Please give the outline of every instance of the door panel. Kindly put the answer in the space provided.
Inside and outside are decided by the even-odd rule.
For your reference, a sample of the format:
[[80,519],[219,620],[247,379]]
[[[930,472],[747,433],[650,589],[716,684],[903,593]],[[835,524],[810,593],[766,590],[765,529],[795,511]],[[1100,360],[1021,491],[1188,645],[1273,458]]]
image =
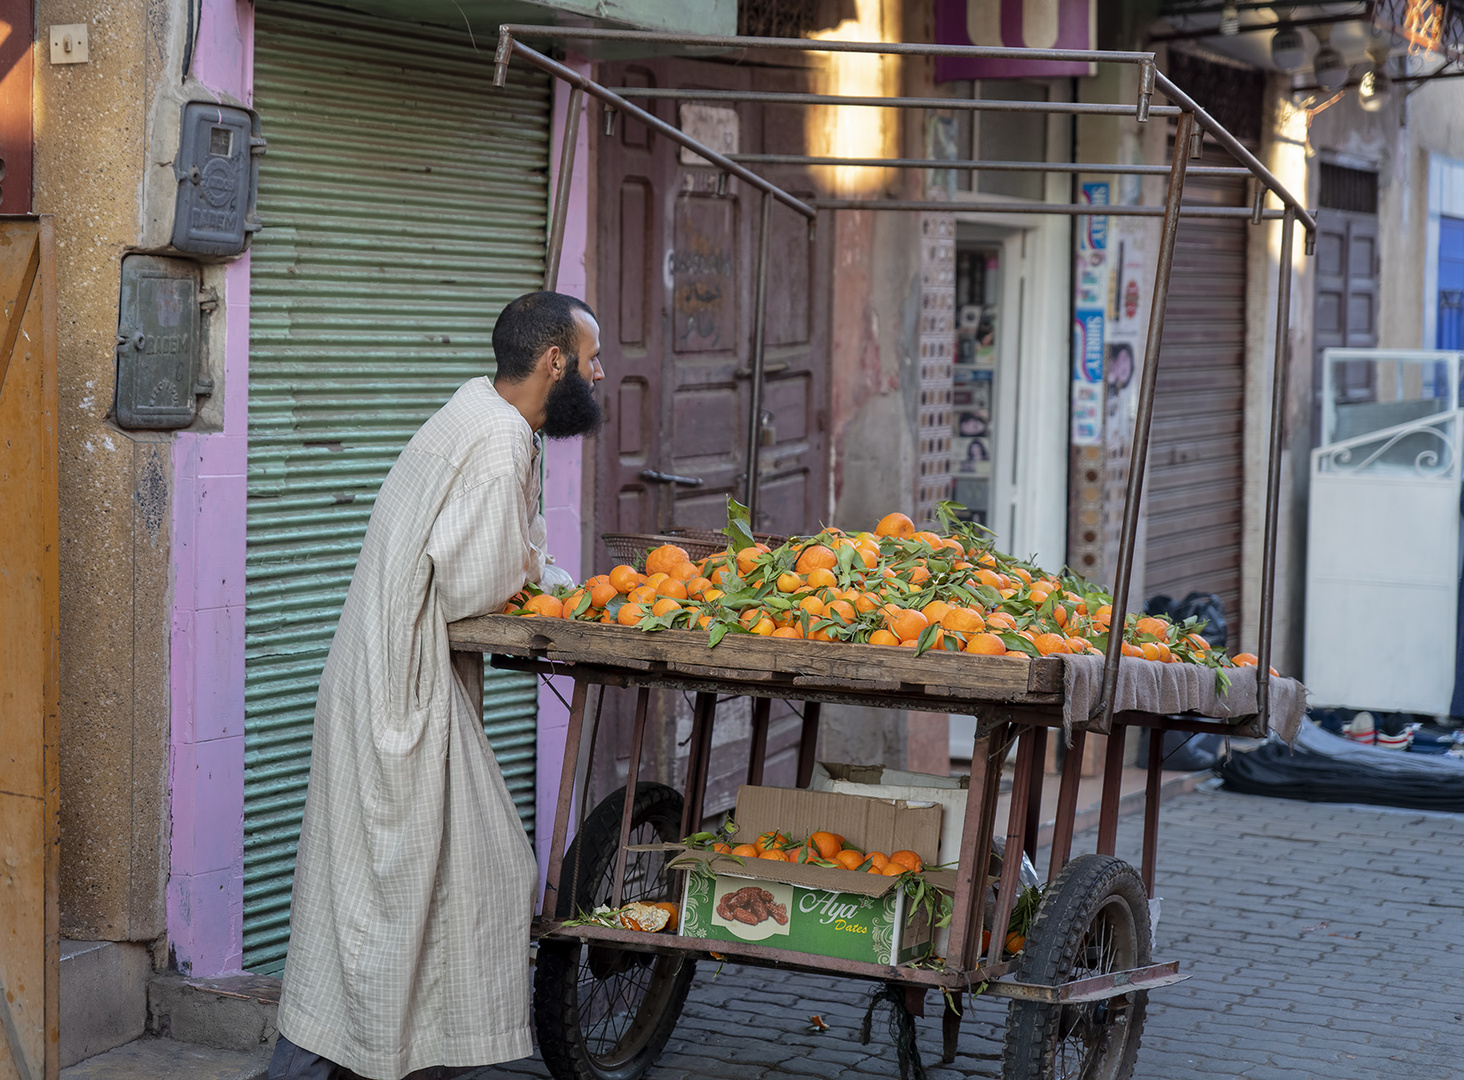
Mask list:
[[[719,195],[716,169],[683,163],[675,145],[621,116],[618,137],[600,141],[597,306],[601,315],[607,423],[597,443],[596,522],[598,531],[651,532],[670,527],[722,528],[728,494],[744,500],[756,262],[763,195],[732,178]],[[809,532],[826,516],[827,469],[821,412],[826,391],[815,256],[806,221],[776,203],[771,214],[763,411],[768,418],[761,446],[758,531]],[[809,91],[809,74],[797,68],[665,59],[635,64],[606,65],[606,85]],[[741,152],[805,153],[802,111],[743,103],[736,108]],[[676,732],[689,724],[689,709],[670,694],[657,694],[643,775],[678,784],[686,769]],[[634,694],[607,693],[603,708],[618,751],[596,761],[595,790],[600,797],[623,781]],[[715,745],[708,816],[730,808],[740,773],[745,778],[748,744],[744,720],[739,737]],[[766,780],[777,785],[792,783],[799,724],[787,706],[773,707]],[[805,170],[782,169],[769,177],[795,193],[811,193]],[[680,104],[672,99],[636,102],[667,122],[676,123]],[[699,478],[700,486],[675,486],[642,478],[643,470]],[[595,543],[595,572],[612,566],[603,543]]]
[[0,692],[0,835],[0,941],[0,1080],[55,1080],[59,1071],[59,1030],[58,567],[58,511],[54,251],[50,218],[14,218],[0,222],[0,311],[9,317],[0,322],[0,507],[0,665],[5,680]]

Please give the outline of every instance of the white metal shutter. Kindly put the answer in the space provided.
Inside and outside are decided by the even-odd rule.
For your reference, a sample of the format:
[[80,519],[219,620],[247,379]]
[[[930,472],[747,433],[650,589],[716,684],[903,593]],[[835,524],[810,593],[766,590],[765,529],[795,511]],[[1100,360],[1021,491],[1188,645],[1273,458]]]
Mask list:
[[[510,298],[541,286],[545,245],[550,95],[547,79],[516,65],[505,90],[494,89],[492,42],[474,47],[465,31],[388,21],[311,5],[260,0],[256,14],[255,99],[269,143],[261,168],[260,211],[265,225],[252,254],[248,464],[244,959],[249,970],[277,971],[284,963],[295,853],[306,787],[317,684],[378,487],[399,452],[420,424],[467,379],[491,370],[491,329],[497,313]],[[486,730],[528,830],[533,830],[537,690],[532,676],[488,672]]]

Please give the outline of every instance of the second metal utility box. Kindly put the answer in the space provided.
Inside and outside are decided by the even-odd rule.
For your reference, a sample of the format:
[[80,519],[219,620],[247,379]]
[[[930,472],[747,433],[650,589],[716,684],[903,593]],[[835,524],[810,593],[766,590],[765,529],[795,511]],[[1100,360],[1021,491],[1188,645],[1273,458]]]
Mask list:
[[174,167],[178,188],[171,245],[179,251],[225,257],[243,252],[251,234],[261,228],[255,214],[258,179],[258,156],[263,152],[264,140],[259,134],[258,119],[245,109],[203,102],[190,102],[185,105]]

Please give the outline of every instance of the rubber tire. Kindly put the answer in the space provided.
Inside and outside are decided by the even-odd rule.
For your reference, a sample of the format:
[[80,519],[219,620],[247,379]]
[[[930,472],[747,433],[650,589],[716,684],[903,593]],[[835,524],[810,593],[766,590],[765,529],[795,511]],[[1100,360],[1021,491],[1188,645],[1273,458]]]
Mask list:
[[[541,941],[534,975],[533,1010],[539,1049],[547,1069],[556,1080],[636,1080],[650,1069],[668,1042],[681,1013],[695,973],[695,960],[684,956],[660,957],[651,984],[659,1000],[659,1015],[645,1018],[649,1028],[634,1053],[609,1068],[597,1060],[581,1027],[579,1004],[582,946],[576,943]],[[562,918],[608,901],[608,896],[595,895],[612,870],[618,844],[625,796],[623,788],[611,794],[591,812],[563,859],[558,913]],[[679,839],[683,801],[680,793],[662,784],[638,783],[631,827],[651,826],[660,840],[673,842]],[[572,894],[576,856],[581,859],[578,889]]]
[[[1151,964],[1151,933],[1147,893],[1139,876],[1129,864],[1109,855],[1083,855],[1066,864],[1041,902],[1016,973],[1018,983],[1054,985],[1095,973],[1086,967],[1078,971],[1077,954],[1096,917],[1110,902],[1126,908],[1132,917],[1132,962],[1122,958],[1122,967],[1136,967]],[[1075,1011],[1090,1011],[1111,1003],[1089,1003],[1075,1006],[1015,1000],[1010,1007],[1003,1054],[1003,1080],[1067,1080],[1081,1076],[1082,1080],[1128,1080],[1133,1071],[1139,1048],[1147,1000],[1146,991],[1135,991],[1116,1000],[1127,999],[1127,1020],[1122,1029],[1122,1044],[1108,1046],[1097,1061],[1077,1073],[1061,1072],[1057,1055],[1065,1009],[1070,1031]],[[1111,1038],[1116,1027],[1107,1025],[1105,1036]]]

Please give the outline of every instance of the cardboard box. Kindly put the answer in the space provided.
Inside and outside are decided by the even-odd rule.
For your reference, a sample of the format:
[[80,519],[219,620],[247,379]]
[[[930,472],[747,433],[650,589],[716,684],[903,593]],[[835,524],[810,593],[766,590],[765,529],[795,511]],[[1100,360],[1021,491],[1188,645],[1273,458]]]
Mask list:
[[[702,851],[687,851],[684,858],[702,863],[706,869],[688,872],[683,896],[680,933],[690,937],[754,942],[770,947],[890,965],[914,958],[926,952],[932,933],[923,911],[911,911],[896,878],[842,869],[755,859],[737,860]],[[867,851],[911,850],[933,862],[939,838],[941,810],[935,805],[912,807],[901,801],[825,792],[746,786],[740,788],[734,818],[740,827],[736,839],[745,843],[772,829],[798,839],[820,829],[838,832],[849,845]],[[955,874],[930,870],[925,880],[953,892]]]
[[891,769],[876,765],[871,766],[821,762],[816,764],[811,786],[816,790],[902,801],[908,805],[937,804],[942,808],[937,857],[928,861],[952,864],[959,861],[967,800],[967,790],[960,779]]

